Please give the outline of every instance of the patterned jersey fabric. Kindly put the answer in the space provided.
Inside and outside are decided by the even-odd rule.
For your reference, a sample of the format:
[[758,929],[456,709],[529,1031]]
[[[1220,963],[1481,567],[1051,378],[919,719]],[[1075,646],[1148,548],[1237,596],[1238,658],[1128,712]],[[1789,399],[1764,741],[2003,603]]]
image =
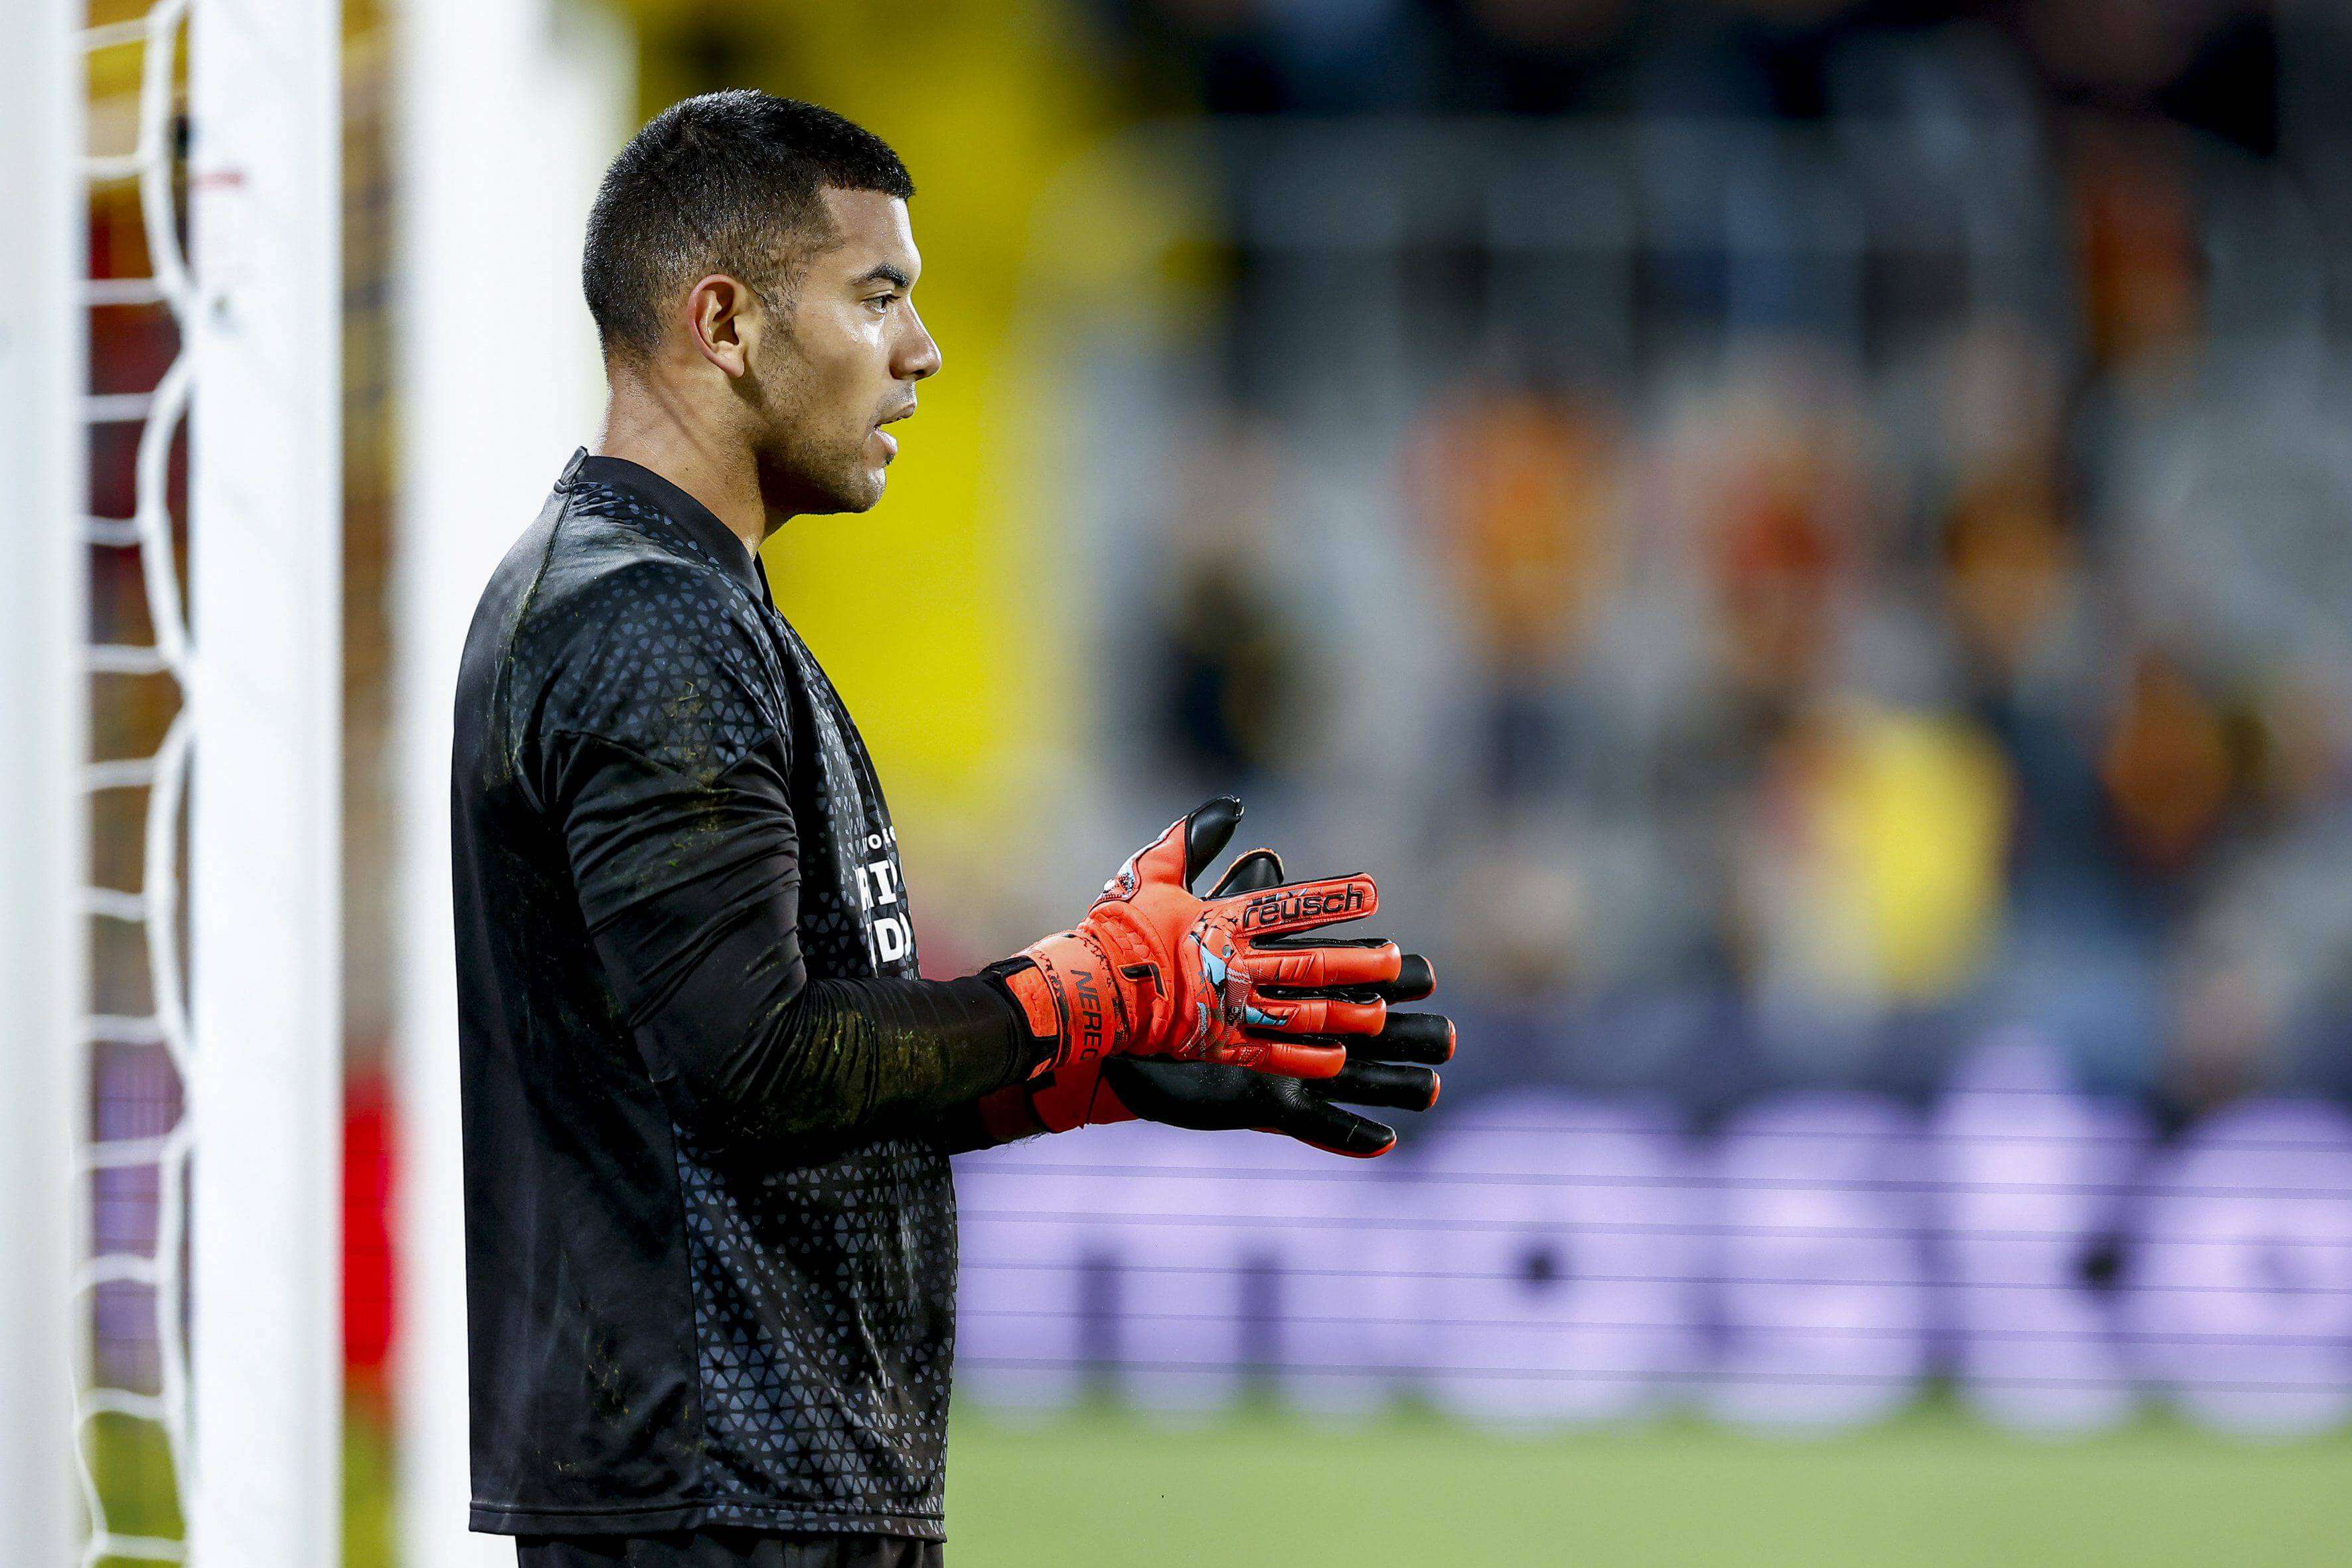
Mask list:
[[972,1100],[1027,1071],[1033,1042],[992,982],[920,980],[894,832],[868,754],[830,681],[772,603],[757,560],[704,507],[642,467],[582,454],[488,586],[467,639],[457,698],[453,818],[465,1123],[476,1529],[562,1536],[728,1526],[940,1538],[956,1258],[949,1152]]

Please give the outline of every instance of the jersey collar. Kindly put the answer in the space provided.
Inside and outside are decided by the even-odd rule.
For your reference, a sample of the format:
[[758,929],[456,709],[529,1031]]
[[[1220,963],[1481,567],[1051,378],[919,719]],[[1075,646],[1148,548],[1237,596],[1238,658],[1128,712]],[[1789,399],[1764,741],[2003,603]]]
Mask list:
[[679,528],[730,577],[762,603],[771,603],[764,574],[757,559],[709,510],[685,490],[647,468],[626,459],[592,455],[583,448],[577,450],[563,472],[562,483],[585,482],[605,485],[635,494]]

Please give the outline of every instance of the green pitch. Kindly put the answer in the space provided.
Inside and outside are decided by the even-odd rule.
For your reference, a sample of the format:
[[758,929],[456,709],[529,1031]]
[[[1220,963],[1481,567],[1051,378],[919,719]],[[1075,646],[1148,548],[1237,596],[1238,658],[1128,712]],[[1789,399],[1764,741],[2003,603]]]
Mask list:
[[[2352,1562],[2352,1436],[2273,1447],[2225,1443],[2163,1420],[2084,1441],[2038,1445],[1989,1431],[1944,1408],[1930,1408],[1885,1426],[1821,1442],[1766,1441],[1686,1422],[1536,1441],[1495,1440],[1425,1416],[1400,1415],[1357,1429],[1332,1429],[1259,1412],[1177,1429],[1105,1411],[1031,1426],[961,1414],[953,1435],[949,1492],[953,1568],[1350,1568],[1558,1564],[1564,1568],[2313,1568]],[[151,1426],[105,1418],[92,1424],[91,1458],[120,1528],[176,1533],[168,1461]],[[390,1453],[383,1427],[355,1409],[345,1456],[348,1568],[386,1568],[391,1563]]]
[[1273,1564],[1289,1568],[1533,1563],[1602,1568],[2065,1564],[2070,1568],[2352,1563],[2352,1436],[2273,1447],[2221,1442],[2166,1420],[2070,1443],[2035,1443],[1990,1431],[1947,1409],[1932,1408],[1867,1432],[1808,1442],[1748,1438],[1691,1422],[1523,1442],[1487,1437],[1433,1418],[1403,1415],[1360,1428],[1327,1428],[1268,1414],[1233,1415],[1187,1429],[1102,1412],[1032,1426],[961,1415],[950,1445],[950,1559],[956,1568],[1156,1568],[1203,1564]]

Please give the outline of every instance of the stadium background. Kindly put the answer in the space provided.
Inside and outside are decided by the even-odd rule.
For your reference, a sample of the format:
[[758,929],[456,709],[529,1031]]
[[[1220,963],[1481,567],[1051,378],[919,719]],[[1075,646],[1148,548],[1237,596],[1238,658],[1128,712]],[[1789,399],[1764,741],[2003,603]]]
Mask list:
[[[1379,871],[1394,930],[1441,957],[1465,1052],[1403,1154],[1343,1189],[1286,1175],[1250,1214],[1141,1134],[1098,1133],[982,1172],[982,1215],[1127,1204],[1112,1229],[977,1224],[975,1256],[1031,1269],[1017,1297],[981,1308],[950,1504],[958,1561],[2319,1562],[2342,1554],[2352,1220],[2294,1194],[2343,1190],[2352,1072],[2351,562],[2343,351],[2352,328],[2352,34],[2324,5],[1309,0],[567,8],[541,20],[620,39],[635,85],[611,135],[685,92],[744,83],[831,104],[890,138],[915,170],[925,312],[948,357],[875,514],[794,524],[769,550],[780,598],[844,688],[890,785],[929,968],[960,973],[1067,920],[1110,864],[1203,794],[1234,788],[1295,868]],[[351,1562],[391,1552],[401,1119],[386,1068],[396,998],[392,660],[397,643],[399,276],[396,14],[352,4],[346,63],[348,1302]],[[1387,1327],[1335,1411],[1290,1331],[1319,1245],[1393,1284],[1469,1236],[1502,1247],[1488,1356],[1597,1395],[1510,1410],[1440,1373],[1462,1330],[1431,1291],[1324,1306]],[[1843,1327],[1762,1363],[1738,1402],[1724,1241],[1794,1232],[1764,1271]],[[1590,1317],[1591,1259],[1646,1224],[1633,1274],[1691,1289],[1613,1299],[1650,1339],[1514,1340],[1529,1321]],[[2054,1230],[2033,1289],[1971,1303],[1971,1237]],[[1172,1252],[1237,1301],[1238,1337],[1206,1342],[1155,1280]],[[117,1136],[171,1110],[131,1048],[100,1068]],[[97,361],[131,385],[167,351],[135,313],[99,314]],[[2224,1262],[2147,1217],[2168,1192],[2241,1240]],[[129,1510],[161,1489],[153,1458],[125,1447],[102,1467]],[[2219,1315],[2147,1320],[2167,1265]],[[137,1372],[138,1321],[100,1303],[100,1352]],[[1707,1207],[1780,1182],[1809,1194],[1799,1215]],[[2031,1338],[2025,1361],[1978,1360],[1987,1310]],[[1515,1194],[1584,1182],[1593,1204],[1528,1215]],[[93,252],[134,243],[135,214],[99,206]],[[99,1220],[137,1231],[142,1194],[122,1190]],[[97,613],[132,615],[127,577]]]

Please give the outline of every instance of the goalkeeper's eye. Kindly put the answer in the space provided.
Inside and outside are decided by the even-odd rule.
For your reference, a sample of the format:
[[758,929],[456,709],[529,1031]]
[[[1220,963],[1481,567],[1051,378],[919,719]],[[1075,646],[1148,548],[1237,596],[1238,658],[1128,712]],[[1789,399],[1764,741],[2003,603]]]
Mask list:
[[870,306],[877,306],[886,310],[896,302],[899,296],[894,292],[870,298],[866,302]]

